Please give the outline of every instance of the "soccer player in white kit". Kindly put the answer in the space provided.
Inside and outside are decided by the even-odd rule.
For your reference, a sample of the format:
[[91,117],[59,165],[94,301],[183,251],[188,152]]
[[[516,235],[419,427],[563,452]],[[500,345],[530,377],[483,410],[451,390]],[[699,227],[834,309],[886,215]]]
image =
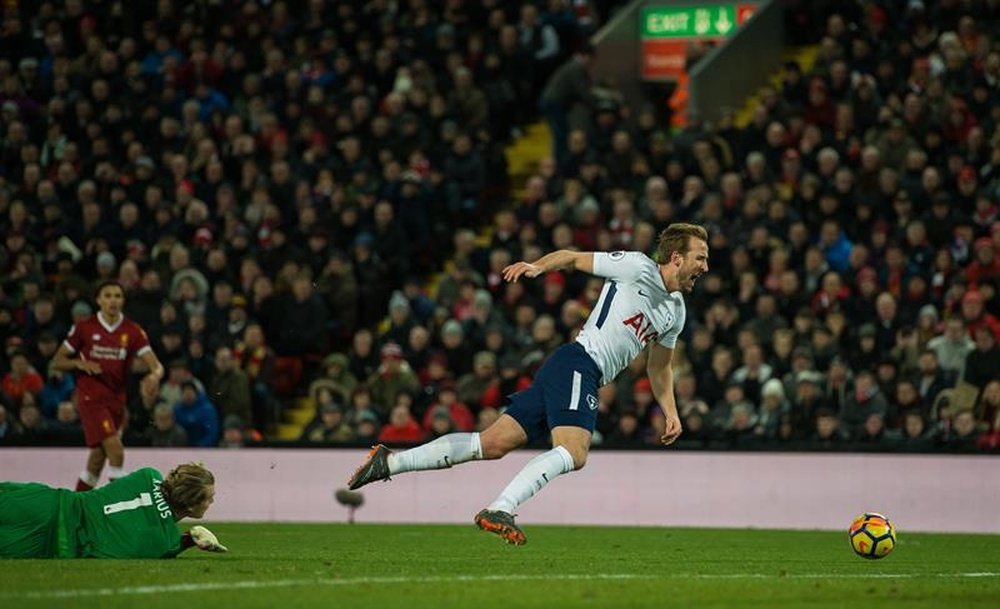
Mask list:
[[547,254],[533,263],[521,261],[504,268],[504,279],[513,283],[523,276],[533,278],[550,271],[574,269],[606,278],[598,303],[575,341],[558,347],[542,365],[529,388],[509,396],[510,405],[501,417],[483,433],[452,433],[415,448],[395,454],[383,445],[374,446],[348,482],[352,490],[403,472],[448,468],[471,460],[498,459],[529,442],[548,436],[554,448],[530,460],[493,502],[474,517],[478,528],[498,535],[510,544],[523,545],[527,538],[514,521],[514,510],[556,477],[584,467],[596,419],[598,387],[611,382],[645,347],[650,346],[647,370],[655,396],[664,413],[667,425],[660,441],[665,445],[673,443],[682,431],[673,393],[672,352],[687,317],[682,293],[691,291],[697,278],[708,270],[708,234],[702,226],[678,223],[670,225],[659,235],[655,262],[642,252],[579,252],[562,250]]

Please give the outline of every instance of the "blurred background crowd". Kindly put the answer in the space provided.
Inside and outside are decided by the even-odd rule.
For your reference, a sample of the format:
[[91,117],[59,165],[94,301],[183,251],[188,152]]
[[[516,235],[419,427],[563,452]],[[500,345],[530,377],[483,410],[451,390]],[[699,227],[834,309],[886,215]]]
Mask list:
[[[97,2],[3,2],[0,32],[0,444],[81,443],[71,376],[51,369],[48,363],[74,321],[93,313],[93,286],[116,277],[127,291],[126,315],[144,327],[167,373],[156,405],[131,399],[126,445],[235,446],[274,441],[291,405],[305,404],[311,421],[295,434],[309,443],[417,442],[455,430],[483,429],[500,415],[506,395],[526,386],[548,352],[576,335],[600,293],[601,279],[556,272],[533,281],[504,284],[499,270],[557,249],[653,251],[657,232],[675,220],[704,224],[711,234],[711,269],[688,299],[688,323],[675,356],[675,389],[688,447],[991,450],[1000,449],[1000,37],[1000,8],[957,0],[790,3],[788,18],[803,41],[819,46],[814,66],[786,63],[778,86],[765,88],[744,127],[733,110],[713,125],[691,115],[685,128],[667,128],[663,99],[635,108],[589,74],[593,50],[586,41],[619,3],[560,0],[507,3],[496,0]],[[615,382],[601,389],[596,444],[624,448],[656,444],[663,423],[640,358]],[[525,183],[511,183],[505,148],[541,117],[562,137]]]

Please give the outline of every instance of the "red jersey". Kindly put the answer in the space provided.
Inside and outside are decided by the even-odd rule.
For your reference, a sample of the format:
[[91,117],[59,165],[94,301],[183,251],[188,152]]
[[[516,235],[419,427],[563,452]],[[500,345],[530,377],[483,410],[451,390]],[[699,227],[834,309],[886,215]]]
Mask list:
[[64,343],[71,353],[79,353],[82,359],[99,362],[102,369],[100,374],[94,375],[79,372],[76,376],[76,387],[78,394],[92,399],[111,400],[124,405],[126,397],[126,387],[133,360],[151,349],[147,335],[138,324],[123,317],[113,326],[107,324],[96,314],[74,325],[69,332]]

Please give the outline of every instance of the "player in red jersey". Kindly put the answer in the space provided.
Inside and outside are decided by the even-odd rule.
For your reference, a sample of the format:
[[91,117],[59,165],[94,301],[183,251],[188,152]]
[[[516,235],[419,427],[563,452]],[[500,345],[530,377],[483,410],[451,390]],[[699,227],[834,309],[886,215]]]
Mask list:
[[123,316],[124,292],[121,285],[113,281],[105,281],[99,286],[97,292],[98,313],[74,324],[52,361],[54,368],[77,372],[76,391],[77,404],[87,445],[90,449],[86,468],[81,474],[75,490],[88,490],[96,486],[106,459],[109,465],[109,477],[114,480],[123,476],[124,450],[120,433],[126,421],[126,386],[135,356],[141,358],[149,371],[141,382],[142,397],[149,405],[154,401],[165,370],[151,348],[146,334],[139,325]]

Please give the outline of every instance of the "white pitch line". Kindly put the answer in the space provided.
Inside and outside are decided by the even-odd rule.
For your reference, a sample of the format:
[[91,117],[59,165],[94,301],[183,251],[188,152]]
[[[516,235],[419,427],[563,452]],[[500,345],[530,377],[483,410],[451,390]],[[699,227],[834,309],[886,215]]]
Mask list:
[[670,578],[681,579],[728,580],[751,579],[878,579],[945,578],[1000,578],[1000,572],[961,572],[957,573],[916,573],[802,574],[739,574],[666,573],[661,575],[620,574],[504,575],[412,576],[347,578],[341,579],[303,579],[227,581],[202,583],[134,586],[111,588],[85,588],[5,594],[0,594],[0,599],[47,599],[161,594],[168,593],[244,589],[261,589],[308,586],[338,587],[355,585],[451,583],[468,582],[556,580],[568,581],[583,580],[645,580]]

